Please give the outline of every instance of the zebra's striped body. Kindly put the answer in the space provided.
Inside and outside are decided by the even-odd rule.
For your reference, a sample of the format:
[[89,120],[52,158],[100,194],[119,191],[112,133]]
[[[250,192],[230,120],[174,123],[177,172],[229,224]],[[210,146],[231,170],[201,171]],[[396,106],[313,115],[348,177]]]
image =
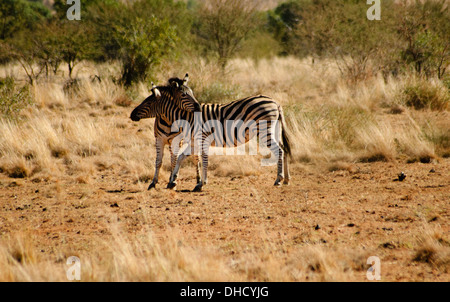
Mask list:
[[[259,95],[255,95],[226,104],[201,104],[202,128],[201,138],[202,148],[201,156],[202,158],[202,176],[194,190],[195,191],[200,191],[203,185],[207,183],[207,178],[208,156],[210,146],[221,147],[236,147],[245,144],[257,134],[260,140],[266,141],[266,145],[271,150],[273,154],[278,154],[277,171],[277,178],[274,185],[279,185],[282,180],[284,184],[288,184],[290,176],[288,166],[287,157],[290,153],[290,148],[289,141],[284,129],[282,129],[282,133],[275,131],[271,123],[275,123],[280,122],[279,127],[284,128],[284,119],[281,106],[274,100],[267,96]],[[180,155],[174,168],[173,168],[168,188],[172,188],[176,186],[177,175],[183,161],[193,151],[195,141],[192,141],[191,150],[188,149]],[[186,113],[183,117],[191,126],[195,124],[193,113]],[[218,131],[210,121],[214,121],[224,126],[222,131]],[[237,122],[239,126],[227,129],[227,122],[232,123],[232,121]],[[195,130],[191,128],[191,133],[194,134]],[[253,123],[256,127],[248,127]],[[280,147],[281,137],[283,142]],[[260,123],[264,121],[267,123]]]

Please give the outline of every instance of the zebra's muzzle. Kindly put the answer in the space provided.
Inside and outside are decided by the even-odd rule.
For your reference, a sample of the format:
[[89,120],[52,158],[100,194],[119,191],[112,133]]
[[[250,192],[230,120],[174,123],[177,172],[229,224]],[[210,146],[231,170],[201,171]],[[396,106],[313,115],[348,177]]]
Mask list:
[[132,113],[130,117],[132,121],[140,121],[141,118],[138,116],[133,114]]

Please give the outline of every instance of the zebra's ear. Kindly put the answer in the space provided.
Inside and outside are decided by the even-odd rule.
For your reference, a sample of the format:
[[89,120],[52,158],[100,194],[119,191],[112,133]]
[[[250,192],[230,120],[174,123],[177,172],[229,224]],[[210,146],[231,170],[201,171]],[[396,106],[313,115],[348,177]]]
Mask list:
[[183,85],[187,85],[187,84],[189,80],[189,78],[188,73],[186,73],[184,78],[183,81]]
[[179,86],[178,82],[174,79],[169,79],[169,84],[175,87],[179,87]]
[[154,84],[152,81],[151,85],[152,83],[152,88],[151,90],[155,96],[156,97],[160,97],[161,95],[161,93],[160,92]]

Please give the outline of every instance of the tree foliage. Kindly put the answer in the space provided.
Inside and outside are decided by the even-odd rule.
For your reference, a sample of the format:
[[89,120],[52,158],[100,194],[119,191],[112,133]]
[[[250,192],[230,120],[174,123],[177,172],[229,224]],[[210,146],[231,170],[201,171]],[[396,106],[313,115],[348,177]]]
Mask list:
[[51,14],[49,9],[42,4],[42,1],[11,0],[2,0],[0,3],[0,40],[4,40],[13,37],[14,34],[24,29],[31,29],[39,23],[49,19]]
[[369,61],[372,65],[372,71],[394,74],[407,70],[410,65],[417,73],[442,78],[449,64],[450,19],[448,2],[444,0],[381,1],[381,21],[371,21],[366,18],[366,12],[369,7],[365,1],[351,0],[334,1],[330,0],[291,0],[281,4],[268,14],[268,21],[272,33],[283,47],[283,53],[299,56],[314,56],[335,58],[342,71],[354,79],[363,78],[369,72],[367,68]]
[[224,69],[228,61],[239,49],[243,42],[258,25],[256,6],[252,1],[240,0],[210,0],[204,2],[200,8],[198,14],[198,18],[195,27],[195,32],[198,37],[205,48],[213,52],[217,55],[220,66]]
[[145,20],[139,18],[133,19],[127,27],[117,26],[115,34],[115,38],[120,48],[119,54],[122,64],[122,81],[126,86],[130,86],[134,82],[144,80],[153,67],[160,63],[160,60],[166,56],[175,45],[178,39],[174,29],[167,20],[161,20],[153,16]]
[[119,61],[122,67],[120,79],[126,86],[149,77],[161,61],[173,59],[178,55],[215,58],[223,71],[232,57],[241,56],[257,59],[275,55],[286,55],[320,57],[334,59],[344,74],[353,80],[363,79],[370,74],[381,72],[385,75],[394,75],[412,71],[426,77],[436,77],[449,83],[450,45],[450,16],[448,0],[381,0],[381,21],[369,21],[365,15],[370,6],[363,0],[288,0],[280,3],[272,10],[265,11],[259,8],[257,0],[190,0],[186,1],[168,0],[93,0],[81,2],[81,21],[68,21],[66,14],[69,7],[65,0],[55,0],[45,6],[42,0],[0,0],[0,65],[15,60],[23,67],[31,84],[42,76],[57,73],[62,65],[67,66],[68,77],[72,79],[77,63],[83,60],[91,60],[96,62]]

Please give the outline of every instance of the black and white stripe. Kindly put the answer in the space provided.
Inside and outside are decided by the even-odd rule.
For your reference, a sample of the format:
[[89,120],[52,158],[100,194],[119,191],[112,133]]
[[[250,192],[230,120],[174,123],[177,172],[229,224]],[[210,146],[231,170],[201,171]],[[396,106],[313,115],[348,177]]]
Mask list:
[[181,131],[172,133],[171,130],[172,121],[182,118],[188,113],[192,113],[200,110],[200,105],[194,96],[191,89],[185,85],[188,80],[188,73],[181,82],[178,78],[169,80],[169,85],[155,87],[152,82],[152,94],[133,110],[130,117],[133,121],[139,121],[139,119],[156,117],[154,129],[156,153],[155,173],[153,180],[148,189],[154,188],[157,183],[164,153],[164,146],[168,143],[171,156],[171,165],[173,170],[177,161],[179,149],[179,145],[172,144],[173,139],[180,135]]
[[[285,131],[285,125],[283,113],[281,106],[274,100],[268,96],[260,95],[254,95],[226,104],[201,104],[201,111],[202,122],[201,145],[202,169],[202,177],[198,180],[194,191],[200,191],[203,185],[207,183],[207,174],[209,146],[222,147],[236,147],[246,143],[257,135],[260,141],[263,141],[265,146],[269,148],[272,153],[278,155],[277,162],[277,177],[274,185],[280,185],[282,180],[284,184],[288,184],[290,179],[287,158],[291,151],[289,141]],[[192,141],[191,150],[187,149],[179,155],[177,162],[172,172],[168,188],[172,188],[176,186],[177,175],[183,161],[190,154],[198,155],[194,150],[194,145],[195,141]],[[195,123],[194,113],[187,113],[184,117],[192,127]],[[214,123],[208,123],[212,121],[222,125],[222,127],[214,127]],[[236,127],[227,127],[234,121]],[[191,129],[192,136],[195,136],[194,129]],[[216,131],[221,128],[222,130]]]
[[[290,178],[287,159],[287,155],[290,155],[290,145],[286,133],[283,112],[281,106],[270,97],[262,95],[254,95],[226,104],[202,104],[200,109],[201,113],[201,135],[200,146],[195,150],[196,139],[192,139],[195,134],[195,115],[193,110],[187,111],[181,107],[159,102],[155,103],[144,101],[136,110],[142,113],[139,118],[155,117],[155,133],[157,153],[157,162],[155,176],[149,189],[155,186],[158,180],[159,169],[162,161],[163,146],[168,143],[171,154],[171,161],[172,171],[168,188],[176,187],[176,181],[181,164],[189,154],[193,154],[197,170],[197,184],[194,191],[200,191],[207,182],[207,174],[209,147],[236,147],[244,144],[257,135],[260,141],[263,141],[273,154],[277,154],[277,177],[274,185],[284,184],[288,184]],[[169,80],[172,86],[178,87],[195,100],[192,91],[187,85],[187,76],[184,80],[173,78]],[[181,128],[174,131],[173,126],[179,120],[188,121],[189,137],[183,136]],[[190,145],[178,156],[180,149],[180,144],[182,140],[190,141]],[[228,131],[226,124],[231,121],[237,121],[238,126]],[[213,121],[223,125],[222,131],[217,131],[218,127],[214,127]],[[202,174],[200,177],[200,163],[198,159],[199,154],[202,158]],[[152,90],[154,95],[158,93],[159,87]],[[251,123],[255,123],[256,127],[251,127]],[[161,92],[162,97],[166,93]]]

